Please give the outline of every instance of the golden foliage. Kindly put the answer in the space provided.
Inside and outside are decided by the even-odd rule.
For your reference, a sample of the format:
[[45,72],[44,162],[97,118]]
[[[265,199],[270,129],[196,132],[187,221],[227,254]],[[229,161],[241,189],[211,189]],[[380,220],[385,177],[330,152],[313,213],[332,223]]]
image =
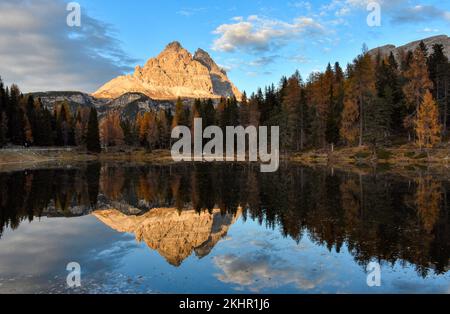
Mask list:
[[438,108],[436,103],[433,98],[432,94],[427,90],[424,97],[423,101],[418,109],[417,115],[414,121],[415,131],[417,135],[416,144],[421,148],[432,148],[436,144],[440,142],[441,138],[441,132],[442,128],[439,122],[439,117]]
[[417,109],[422,101],[425,94],[427,90],[430,90],[433,86],[433,84],[429,78],[426,56],[419,46],[414,52],[412,61],[408,70],[403,74],[408,81],[403,88],[403,91],[405,95],[408,105]]
[[442,186],[440,182],[433,180],[431,176],[424,177],[420,177],[417,181],[418,184],[416,194],[416,203],[417,213],[419,217],[421,223],[424,228],[428,233],[432,232],[435,224],[438,219],[441,206],[442,194]]
[[109,112],[105,118],[101,121],[100,126],[100,133],[101,143],[105,146],[118,146],[124,144],[124,135],[120,123],[121,122],[119,112]]
[[351,99],[347,99],[344,103],[344,108],[343,108],[341,124],[340,134],[342,138],[346,140],[350,144],[354,144],[359,136],[359,125],[358,127],[359,119],[359,109],[357,103]]

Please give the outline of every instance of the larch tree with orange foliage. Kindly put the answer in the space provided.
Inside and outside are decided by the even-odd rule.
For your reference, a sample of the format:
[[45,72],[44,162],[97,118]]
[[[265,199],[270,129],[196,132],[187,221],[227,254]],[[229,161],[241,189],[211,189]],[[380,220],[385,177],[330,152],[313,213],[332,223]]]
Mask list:
[[359,133],[359,110],[357,102],[351,98],[345,100],[341,120],[340,136],[349,144],[355,144],[357,141]]
[[439,122],[439,116],[438,107],[432,96],[431,92],[427,90],[424,97],[423,101],[418,108],[418,112],[414,121],[415,131],[417,136],[416,141],[417,145],[422,149],[424,148],[427,149],[431,148],[435,145],[440,142],[441,138],[441,134],[442,128]]
[[120,114],[117,112],[111,112],[100,122],[100,136],[102,145],[106,147],[111,146],[119,146],[124,144],[124,135],[121,126]]
[[403,88],[403,90],[406,100],[407,105],[409,109],[414,109],[414,111],[405,118],[404,125],[406,129],[411,129],[414,125],[414,118],[418,113],[420,104],[422,103],[425,93],[433,88],[433,84],[429,77],[426,54],[419,46],[414,52],[409,68],[405,71],[404,76],[407,81]]

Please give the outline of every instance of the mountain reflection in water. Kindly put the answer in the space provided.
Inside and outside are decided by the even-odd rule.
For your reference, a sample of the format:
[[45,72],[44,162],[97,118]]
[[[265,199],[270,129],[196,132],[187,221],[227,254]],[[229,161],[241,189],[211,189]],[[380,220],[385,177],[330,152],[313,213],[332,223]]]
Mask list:
[[237,219],[254,220],[269,229],[278,229],[283,237],[289,237],[298,242],[308,233],[315,244],[339,252],[343,246],[347,247],[354,260],[363,267],[375,259],[394,265],[396,262],[411,263],[421,277],[447,273],[450,254],[449,182],[419,171],[410,177],[379,173],[356,174],[331,170],[326,168],[310,169],[295,165],[284,166],[277,173],[267,174],[259,173],[259,166],[230,164],[225,165],[207,164],[159,166],[116,164],[97,164],[93,163],[61,169],[43,169],[0,174],[0,237],[5,228],[14,230],[25,220],[32,221],[39,217],[74,217],[92,214],[109,227],[122,233],[131,233],[165,258],[170,265],[178,266],[193,253],[200,258],[207,256],[226,234]]
[[162,256],[173,266],[180,266],[182,262],[194,252],[200,258],[209,254],[218,241],[225,236],[229,228],[240,216],[240,211],[235,214],[221,214],[219,209],[208,211],[197,212],[193,210],[188,210],[180,211],[175,208],[156,208],[140,216],[126,215],[116,210],[101,210],[93,213],[98,219],[118,232],[134,233],[138,242],[144,241],[151,249],[155,250]]

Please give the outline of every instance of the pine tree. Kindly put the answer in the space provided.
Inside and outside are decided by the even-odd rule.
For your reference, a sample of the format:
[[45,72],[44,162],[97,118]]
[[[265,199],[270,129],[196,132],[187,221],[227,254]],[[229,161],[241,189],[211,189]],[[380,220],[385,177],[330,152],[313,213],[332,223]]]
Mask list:
[[404,94],[402,88],[402,80],[399,69],[399,66],[395,57],[393,53],[391,52],[388,58],[386,71],[384,79],[386,80],[381,83],[381,85],[379,81],[377,88],[381,97],[385,97],[383,94],[388,91],[387,87],[389,87],[392,94],[392,106],[391,125],[391,129],[397,133],[400,133],[403,129],[403,122],[407,114],[405,106],[405,100]]
[[171,134],[170,127],[170,122],[167,115],[166,110],[160,110],[158,113],[157,118],[158,128],[159,140],[159,144],[160,148],[168,148],[170,141]]
[[100,153],[101,151],[100,141],[99,130],[99,126],[98,122],[97,111],[95,108],[91,108],[90,114],[89,117],[88,128],[86,138],[86,143],[87,149],[89,152],[96,153]]
[[6,101],[6,95],[3,82],[0,76],[0,148],[4,147],[6,144],[7,140],[6,135],[7,137],[7,125],[6,106],[7,106]]
[[136,127],[134,123],[128,119],[123,119],[121,123],[121,127],[123,131],[125,144],[130,146],[137,145],[138,145],[138,135],[136,131]]
[[24,112],[20,105],[21,99],[21,93],[19,88],[17,85],[13,84],[10,89],[10,91],[7,111],[8,121],[8,125],[9,137],[12,143],[16,145],[24,145],[25,141],[25,136],[24,131],[25,127],[24,123],[25,119],[23,118]]
[[443,126],[443,130],[444,134],[447,132],[448,122],[450,95],[449,96],[450,88],[450,64],[448,59],[445,54],[443,45],[439,44],[435,44],[433,47],[433,51],[428,60],[428,65],[430,78],[433,83],[433,87],[432,91],[433,95],[437,102],[440,110],[440,115]]
[[[215,116],[216,114],[214,106],[212,99],[208,99],[203,105],[204,106],[203,113],[204,113],[203,118],[204,119],[203,123],[205,127],[205,128],[209,126],[215,125]],[[243,95],[243,100],[244,102],[244,98],[246,102],[246,97],[245,99]]]
[[298,150],[300,145],[300,140],[298,125],[299,127],[299,111],[301,96],[300,75],[296,73],[288,79],[286,87],[282,104],[282,109],[283,115],[281,127],[284,148],[288,150]]
[[239,118],[243,126],[248,126],[249,124],[249,109],[247,95],[245,91],[244,91],[242,95],[241,104],[239,108]]
[[259,128],[260,124],[260,117],[261,115],[259,111],[259,101],[256,95],[252,94],[248,103],[249,119],[249,125],[256,126],[254,127]]
[[54,133],[52,129],[52,116],[50,111],[46,108],[42,109],[40,115],[41,116],[40,121],[41,121],[39,129],[40,129],[39,144],[37,145],[44,146],[50,146],[54,145]]
[[428,91],[426,91],[422,102],[418,109],[418,112],[414,122],[415,130],[417,137],[416,142],[419,147],[427,149],[432,148],[436,144],[440,142],[441,138],[441,132],[442,128],[439,122],[438,108],[433,98],[432,94]]

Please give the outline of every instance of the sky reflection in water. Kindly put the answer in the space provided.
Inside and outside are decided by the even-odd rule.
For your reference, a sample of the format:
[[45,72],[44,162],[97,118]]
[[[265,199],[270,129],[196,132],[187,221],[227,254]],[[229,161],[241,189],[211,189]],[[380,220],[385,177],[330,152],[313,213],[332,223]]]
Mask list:
[[[103,218],[91,210],[74,209],[73,202],[81,204],[83,188],[81,182],[88,181],[81,170],[76,170],[74,182],[66,181],[56,189],[65,195],[72,191],[67,209],[49,204],[31,223],[23,216],[13,228],[3,220],[4,229],[0,239],[0,293],[18,292],[43,293],[50,292],[105,293],[238,293],[242,292],[269,293],[381,293],[431,292],[449,293],[450,275],[449,271],[437,272],[430,268],[426,274],[416,265],[398,258],[390,262],[382,259],[382,287],[369,288],[366,283],[365,262],[354,257],[365,255],[359,250],[370,250],[363,242],[372,240],[361,235],[357,243],[352,239],[352,250],[345,239],[341,246],[331,245],[318,228],[326,224],[327,213],[316,225],[312,213],[305,216],[309,220],[295,237],[286,224],[281,223],[285,217],[274,220],[258,217],[255,212],[234,212],[221,216],[219,211],[196,213],[191,210],[178,211],[168,206],[177,203],[173,187],[174,178],[189,178],[191,198],[197,198],[192,193],[195,179],[206,179],[189,170],[185,173],[177,168],[170,170],[178,175],[166,181],[155,175],[155,171],[163,175],[165,170],[144,168],[119,173],[124,181],[119,188],[111,186],[111,178],[117,177],[117,168],[100,168],[98,196],[96,207],[113,201],[133,203],[141,213],[105,212]],[[75,290],[66,289],[66,265],[73,261],[80,263],[82,270],[82,287]],[[345,199],[343,187],[352,179],[343,174],[334,175],[341,179],[336,184],[340,189],[335,193],[330,192],[326,195],[334,202],[337,194]],[[382,186],[397,187],[394,194],[410,183],[384,178]],[[154,196],[144,196],[144,191],[137,192],[143,185],[132,186],[141,179],[136,173],[144,175],[146,192]],[[172,196],[161,197],[161,185],[171,185]],[[163,202],[160,211],[141,209],[151,203]],[[25,175],[24,180],[29,184],[21,195],[31,198],[33,187]],[[325,185],[330,185],[328,174],[308,172],[308,176],[325,178]],[[259,178],[261,200],[270,205],[264,198],[264,178]],[[52,174],[58,178],[67,175],[67,171],[61,170]],[[388,230],[393,237],[399,237],[400,230]],[[58,197],[53,190],[50,198],[56,205]],[[373,249],[380,255],[385,254],[386,248]],[[388,248],[396,242],[392,239],[384,242]],[[7,174],[0,174],[2,180],[11,179]],[[2,220],[7,216],[6,209],[2,207]],[[406,191],[400,199],[408,203]],[[200,173],[209,173],[211,169],[200,169]],[[334,242],[340,242],[337,230]],[[9,185],[9,192],[19,186]],[[418,193],[421,182],[412,192]],[[412,229],[407,232],[418,233],[422,231]],[[34,179],[39,183],[38,174],[34,173]],[[438,244],[445,250],[447,243]],[[268,211],[261,217],[273,215]],[[16,211],[23,211],[22,203]],[[291,220],[304,218],[292,216]],[[348,231],[347,238],[354,236]],[[228,195],[226,190],[219,195]],[[324,210],[318,207],[312,211]],[[290,213],[276,213],[281,216]],[[184,248],[179,243],[187,243]],[[370,260],[378,260],[376,255]]]

